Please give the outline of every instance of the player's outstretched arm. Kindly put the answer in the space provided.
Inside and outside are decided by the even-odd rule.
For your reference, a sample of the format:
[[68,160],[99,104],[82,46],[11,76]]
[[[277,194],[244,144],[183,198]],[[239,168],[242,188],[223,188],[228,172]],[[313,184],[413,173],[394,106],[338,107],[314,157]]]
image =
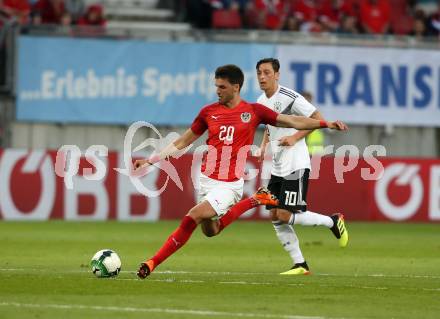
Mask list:
[[192,131],[192,129],[187,129],[182,136],[177,139],[176,140],[173,144],[175,145],[178,150],[181,150],[192,144],[192,143],[200,137],[201,136],[197,134]]
[[200,135],[195,134],[190,128],[185,133],[173,142],[168,145],[158,154],[153,154],[150,158],[140,160],[136,160],[134,164],[134,169],[136,170],[141,168],[145,168],[157,162],[170,156],[172,156],[188,146],[194,142]]
[[269,138],[267,128],[265,128],[261,144],[259,150],[253,155],[258,158],[258,162],[260,162],[264,161],[265,156],[265,152],[267,145],[269,142]]
[[328,121],[318,120],[301,116],[297,116],[282,114],[278,114],[276,121],[276,126],[281,127],[289,127],[294,128],[298,130],[304,130],[322,128],[327,128],[345,131],[348,130],[348,126],[344,123],[340,121],[336,121],[332,122]]
[[[282,146],[291,146],[295,145],[298,141],[304,138],[310,134],[314,130],[300,130],[289,136],[285,136],[280,139],[279,140],[279,145]],[[308,117],[318,120],[325,120],[319,111],[315,111]]]

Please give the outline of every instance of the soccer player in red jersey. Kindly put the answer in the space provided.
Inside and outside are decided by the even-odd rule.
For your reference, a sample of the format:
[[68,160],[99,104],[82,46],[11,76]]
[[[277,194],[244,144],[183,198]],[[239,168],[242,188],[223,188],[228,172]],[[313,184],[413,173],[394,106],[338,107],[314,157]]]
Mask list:
[[[292,127],[300,130],[324,127],[340,130],[347,130],[347,126],[340,121],[332,122],[320,121],[310,118],[279,114],[260,104],[243,101],[240,96],[240,90],[244,81],[243,71],[235,65],[227,65],[218,67],[215,73],[215,82],[219,102],[203,107],[191,126],[184,134],[157,154],[147,159],[136,161],[134,165],[135,169],[144,168],[170,156],[187,147],[208,130],[208,138],[206,142],[209,149],[202,162],[199,197],[198,204],[185,215],[179,227],[173,232],[154,256],[142,263],[137,273],[139,278],[146,278],[154,269],[186,243],[199,223],[205,235],[209,237],[217,235],[226,227],[246,211],[258,205],[277,204],[277,200],[264,188],[260,189],[252,197],[239,201],[243,193],[243,175],[247,154],[253,141],[254,134],[259,124],[266,124],[283,127]],[[212,219],[219,216],[217,220]]]

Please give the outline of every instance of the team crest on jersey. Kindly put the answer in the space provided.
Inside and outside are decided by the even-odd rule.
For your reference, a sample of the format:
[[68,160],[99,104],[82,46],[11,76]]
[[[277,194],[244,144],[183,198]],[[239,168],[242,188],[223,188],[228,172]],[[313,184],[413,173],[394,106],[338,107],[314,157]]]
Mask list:
[[247,123],[249,122],[251,118],[251,114],[247,112],[243,112],[245,113],[241,113],[241,118],[242,122]]
[[274,107],[276,112],[280,113],[281,111],[281,109],[282,103],[278,101],[274,103]]

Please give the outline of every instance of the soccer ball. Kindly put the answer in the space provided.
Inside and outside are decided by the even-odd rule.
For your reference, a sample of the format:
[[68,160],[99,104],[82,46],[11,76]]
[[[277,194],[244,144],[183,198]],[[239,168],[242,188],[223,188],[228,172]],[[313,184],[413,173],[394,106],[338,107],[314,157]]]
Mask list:
[[97,252],[93,257],[91,261],[91,266],[93,274],[97,277],[113,277],[118,275],[121,269],[121,261],[117,253],[112,250],[108,249],[104,249]]

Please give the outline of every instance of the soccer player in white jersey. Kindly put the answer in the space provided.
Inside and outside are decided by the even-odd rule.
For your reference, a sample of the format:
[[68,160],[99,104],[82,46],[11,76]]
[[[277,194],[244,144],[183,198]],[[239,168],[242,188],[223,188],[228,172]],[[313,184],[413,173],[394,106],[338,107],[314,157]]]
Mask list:
[[[307,194],[309,174],[311,169],[310,158],[307,146],[304,137],[312,131],[308,130],[299,131],[293,128],[282,128],[267,124],[260,150],[260,159],[263,160],[266,147],[269,140],[272,150],[273,158],[272,162],[271,177],[268,186],[269,191],[279,199],[279,206],[265,205],[270,211],[272,221],[276,234],[284,248],[289,254],[293,261],[293,267],[289,270],[280,274],[291,275],[311,274],[300,248],[299,240],[294,230],[293,226],[298,224],[308,226],[324,226],[330,229],[339,241],[340,247],[346,247],[348,243],[348,234],[342,213],[328,216],[313,212],[307,210],[306,196]],[[279,74],[280,64],[278,60],[273,58],[267,58],[259,61],[256,66],[258,80],[260,87],[264,92],[256,101],[281,114],[304,116],[319,120],[323,119],[319,111],[300,94],[279,84]]]
[[177,153],[188,146],[201,136],[204,132],[208,130],[208,138],[206,143],[209,147],[208,153],[203,158],[200,181],[199,203],[184,216],[180,225],[168,238],[154,256],[142,262],[137,273],[138,277],[143,279],[150,275],[152,271],[184,245],[188,241],[198,224],[201,224],[203,233],[209,237],[217,235],[226,227],[248,210],[256,206],[271,203],[276,205],[277,201],[271,194],[264,189],[260,189],[251,197],[240,201],[243,191],[243,177],[247,154],[253,141],[255,129],[262,123],[276,126],[293,127],[300,129],[307,129],[325,127],[340,130],[347,130],[346,125],[340,121],[332,122],[320,121],[303,117],[295,117],[277,113],[262,105],[255,103],[249,103],[241,99],[240,91],[244,81],[244,75],[241,69],[234,65],[226,65],[218,68],[215,73],[215,84],[217,88],[218,102],[203,107],[191,126],[184,134],[157,154],[147,159],[137,160],[134,164],[135,169],[142,169]]

